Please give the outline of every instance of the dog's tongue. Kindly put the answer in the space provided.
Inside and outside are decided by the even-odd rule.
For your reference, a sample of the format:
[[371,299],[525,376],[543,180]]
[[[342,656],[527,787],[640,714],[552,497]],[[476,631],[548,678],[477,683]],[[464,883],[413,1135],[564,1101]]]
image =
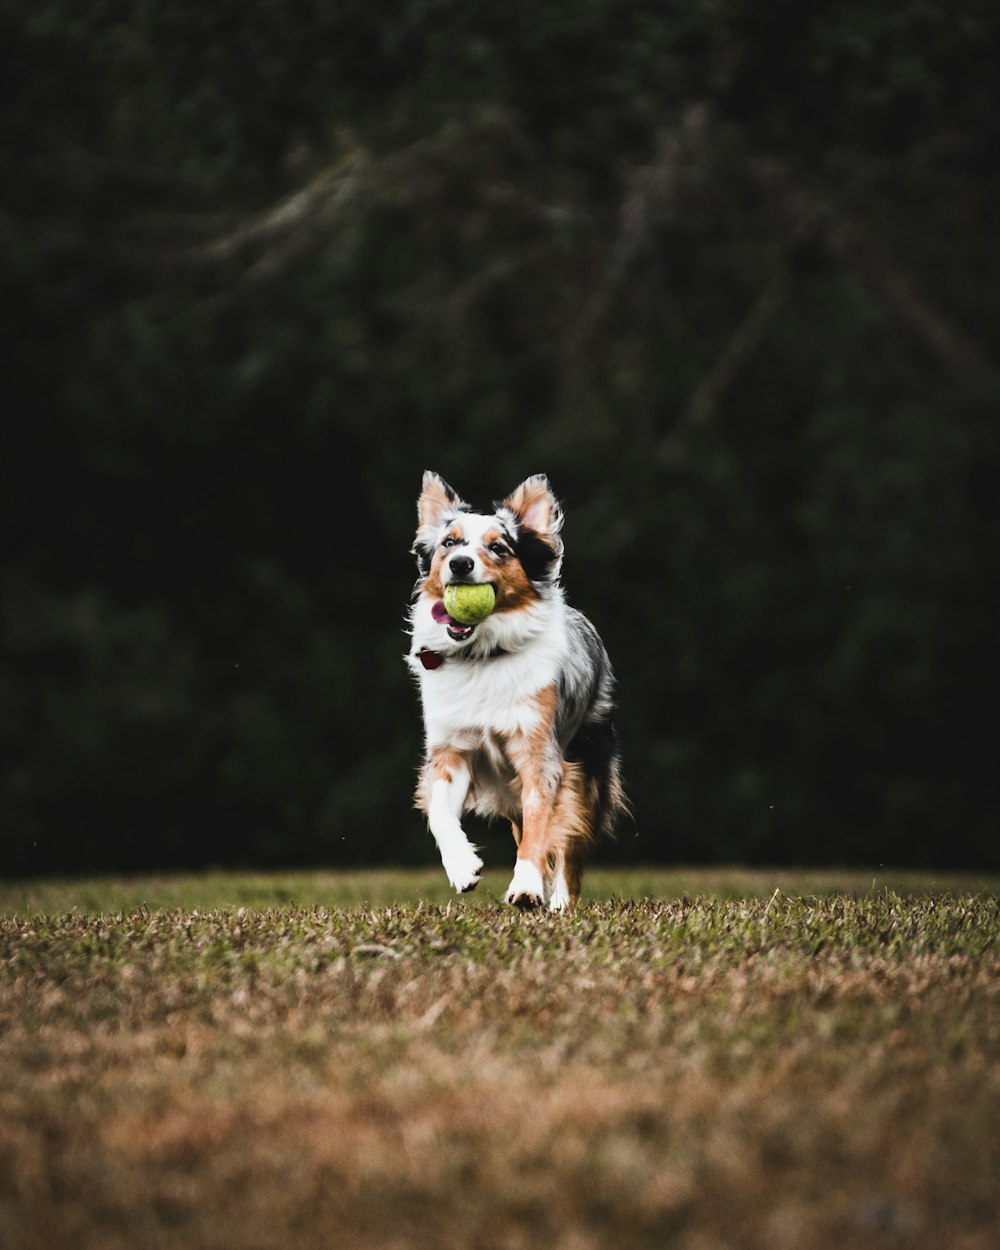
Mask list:
[[443,600],[438,600],[432,606],[432,616],[436,623],[455,626],[460,624],[452,618],[446,609]]
[[443,601],[436,601],[432,606],[432,616],[436,622],[445,626],[451,638],[459,642],[464,641],[473,634],[476,626],[460,623],[447,612]]

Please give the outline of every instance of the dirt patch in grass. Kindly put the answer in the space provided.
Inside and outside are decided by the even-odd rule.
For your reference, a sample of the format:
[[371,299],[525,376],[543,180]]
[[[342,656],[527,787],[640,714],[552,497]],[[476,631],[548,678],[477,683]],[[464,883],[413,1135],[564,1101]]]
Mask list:
[[491,1248],[720,1247],[993,1247],[1000,1243],[1000,969],[998,900],[993,894],[787,896],[588,902],[570,916],[524,915],[492,904],[137,911],[115,915],[13,917],[0,923],[0,1245],[32,1250],[202,1247]]

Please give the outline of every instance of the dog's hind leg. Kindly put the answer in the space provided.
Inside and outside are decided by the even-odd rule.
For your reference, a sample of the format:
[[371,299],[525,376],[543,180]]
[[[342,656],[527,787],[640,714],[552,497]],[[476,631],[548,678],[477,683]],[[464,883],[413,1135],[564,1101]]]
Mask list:
[[580,893],[582,872],[580,854],[571,846],[556,854],[554,869],[551,879],[547,879],[545,897],[548,908],[552,911],[562,911],[577,901]]
[[563,910],[576,902],[580,895],[584,852],[592,837],[593,815],[588,801],[586,784],[582,771],[577,763],[567,763],[564,767],[563,779],[556,805],[550,842],[552,846],[552,876],[546,880],[546,903],[551,911]]
[[479,884],[483,863],[474,846],[470,843],[460,822],[470,784],[470,771],[460,755],[454,752],[436,752],[428,761],[418,794],[418,803],[426,812],[431,831],[437,843],[445,871],[450,883],[459,892],[468,892]]
[[566,909],[573,900],[571,896],[569,882],[566,871],[565,856],[557,856],[554,871],[550,879],[546,879],[545,901],[550,911],[560,911]]

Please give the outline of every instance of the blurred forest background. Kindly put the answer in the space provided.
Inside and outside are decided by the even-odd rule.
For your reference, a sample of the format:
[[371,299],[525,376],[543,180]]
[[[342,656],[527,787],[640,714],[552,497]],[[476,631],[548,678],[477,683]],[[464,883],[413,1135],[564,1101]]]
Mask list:
[[0,11],[0,315],[2,319],[3,560],[0,564],[0,870],[9,874],[233,864],[435,863],[434,845],[409,800],[422,741],[416,696],[401,660],[419,476],[432,467],[479,505],[544,470],[567,507],[567,592],[602,630],[619,674],[624,765],[635,812],[604,859],[996,866],[1000,402],[1000,45],[996,4],[911,0],[808,6],[792,0],[535,0],[483,6],[462,2],[37,0]]

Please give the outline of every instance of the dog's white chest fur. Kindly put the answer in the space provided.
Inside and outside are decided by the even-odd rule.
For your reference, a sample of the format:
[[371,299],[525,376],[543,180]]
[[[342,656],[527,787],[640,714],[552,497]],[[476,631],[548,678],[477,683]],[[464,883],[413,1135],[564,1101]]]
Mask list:
[[[531,636],[525,641],[503,636],[511,631],[501,620],[494,621],[497,653],[481,659],[444,654],[440,667],[425,671],[415,658],[419,645],[419,627],[415,631],[415,648],[410,665],[419,676],[427,746],[460,742],[470,733],[481,737],[484,731],[507,735],[530,732],[539,722],[537,694],[558,681],[565,645],[565,626],[563,604],[552,601],[532,624]],[[502,648],[505,641],[518,650]]]

